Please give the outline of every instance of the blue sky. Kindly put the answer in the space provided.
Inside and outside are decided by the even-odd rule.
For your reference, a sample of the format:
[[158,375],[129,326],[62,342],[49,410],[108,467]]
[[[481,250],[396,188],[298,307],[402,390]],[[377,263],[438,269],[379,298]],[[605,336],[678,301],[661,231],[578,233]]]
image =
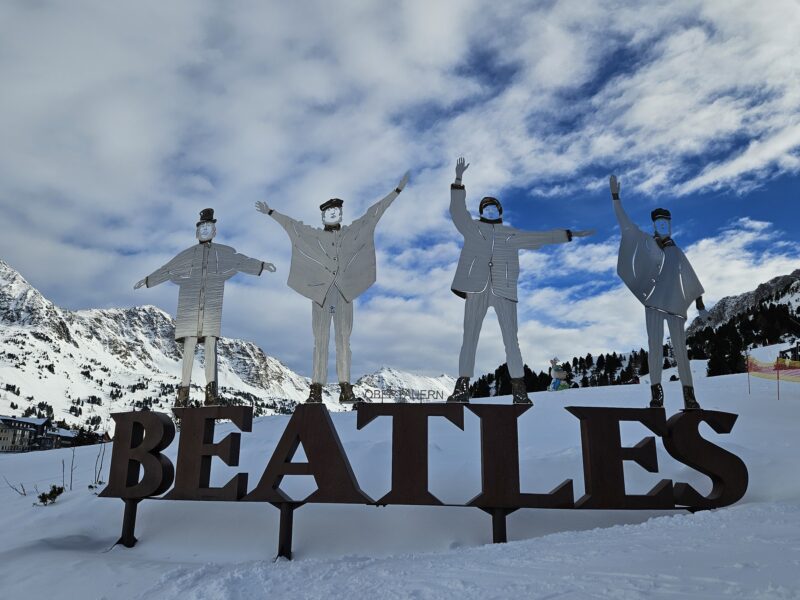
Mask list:
[[[286,287],[290,249],[281,227],[252,209],[258,199],[309,223],[319,222],[318,204],[333,196],[344,198],[347,222],[394,187],[404,171],[411,170],[412,180],[378,227],[378,283],[357,302],[353,344],[354,376],[388,365],[417,372],[456,374],[463,304],[448,290],[461,244],[447,212],[454,162],[462,153],[471,164],[465,176],[470,210],[484,194],[500,197],[509,223],[526,229],[595,228],[592,239],[521,255],[520,339],[525,360],[535,369],[546,369],[548,357],[644,347],[643,311],[615,276],[617,232],[607,188],[610,172],[620,176],[624,206],[635,220],[647,228],[651,209],[661,205],[673,211],[675,236],[692,261],[706,289],[707,304],[799,267],[800,91],[800,6],[791,0],[764,2],[683,0],[657,4],[622,1],[485,2],[480,0],[380,2],[305,3],[181,1],[122,6],[94,0],[76,4],[5,2],[0,7],[0,202],[7,230],[0,238],[0,255],[57,304],[71,309],[155,304],[174,314],[178,289],[170,285],[133,292],[132,284],[192,243],[198,210],[211,205],[217,212],[220,242],[278,265],[277,274],[233,279],[226,290],[223,334],[252,340],[302,374],[309,374],[311,359],[310,302]],[[504,360],[498,327],[490,311],[479,346],[478,372],[493,369]]]

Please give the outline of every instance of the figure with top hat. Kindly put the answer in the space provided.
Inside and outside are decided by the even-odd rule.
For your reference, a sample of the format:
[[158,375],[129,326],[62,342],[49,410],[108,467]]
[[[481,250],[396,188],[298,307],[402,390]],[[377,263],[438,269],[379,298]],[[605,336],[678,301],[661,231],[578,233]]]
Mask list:
[[189,388],[196,345],[199,341],[204,342],[206,383],[205,394],[205,405],[213,405],[218,403],[217,364],[217,341],[220,336],[224,283],[239,272],[260,276],[263,271],[276,272],[274,264],[247,257],[231,247],[212,242],[217,232],[213,209],[207,208],[201,211],[199,220],[196,224],[196,237],[199,243],[181,252],[166,264],[135,284],[134,290],[144,286],[150,288],[168,280],[180,286],[175,333],[175,340],[183,343],[183,360],[182,377],[176,404],[177,408],[187,406],[189,398]]

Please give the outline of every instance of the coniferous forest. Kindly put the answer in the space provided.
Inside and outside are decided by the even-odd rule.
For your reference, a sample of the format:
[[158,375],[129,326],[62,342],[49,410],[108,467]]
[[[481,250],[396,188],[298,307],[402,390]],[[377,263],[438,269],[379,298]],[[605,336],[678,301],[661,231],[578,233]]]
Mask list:
[[[734,316],[716,327],[708,326],[696,330],[688,336],[687,343],[690,359],[708,359],[707,376],[715,376],[747,372],[746,349],[800,339],[800,309],[776,301],[780,293],[776,292],[774,297],[763,301],[748,310]],[[641,348],[625,354],[611,353],[601,354],[595,357],[588,353],[583,356],[576,356],[560,365],[567,373],[567,382],[570,387],[589,387],[639,383],[639,376],[648,374],[648,352]],[[488,373],[475,380],[471,386],[472,395],[476,398],[511,394],[511,384],[507,366],[504,362],[492,373]],[[537,375],[525,364],[525,379],[528,392],[545,391],[552,381],[549,371],[540,371]],[[675,366],[670,343],[663,346],[664,369]]]

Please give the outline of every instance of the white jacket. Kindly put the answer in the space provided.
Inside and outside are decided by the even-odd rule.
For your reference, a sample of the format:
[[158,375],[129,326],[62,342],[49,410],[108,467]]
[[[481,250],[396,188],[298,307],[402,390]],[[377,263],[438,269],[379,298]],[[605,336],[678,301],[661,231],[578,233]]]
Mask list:
[[617,273],[636,298],[646,306],[686,318],[689,306],[705,292],[685,254],[674,243],[662,249],[653,236],[639,229],[631,220],[622,207],[620,200],[612,200],[621,231],[621,239],[618,257]]
[[526,231],[513,228],[502,224],[494,224],[472,218],[465,206],[466,191],[464,187],[453,183],[451,190],[450,215],[457,229],[464,237],[464,242],[451,288],[453,292],[462,297],[469,293],[482,292],[488,288],[496,295],[517,302],[517,286],[519,275],[519,262],[518,253],[520,249],[535,249],[547,244],[564,243],[570,241],[566,230],[536,231]]

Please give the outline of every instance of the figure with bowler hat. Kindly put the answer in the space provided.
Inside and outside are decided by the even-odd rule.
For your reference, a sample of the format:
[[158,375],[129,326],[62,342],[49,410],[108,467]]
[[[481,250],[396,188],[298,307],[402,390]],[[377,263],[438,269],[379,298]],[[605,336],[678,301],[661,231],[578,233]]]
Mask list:
[[274,273],[276,269],[273,264],[257,260],[238,253],[230,246],[217,244],[212,241],[216,234],[216,221],[213,208],[206,208],[201,211],[199,220],[196,224],[196,236],[199,243],[181,252],[166,264],[135,284],[134,290],[143,286],[152,287],[168,280],[180,285],[175,334],[176,341],[183,341],[183,361],[182,378],[176,403],[177,408],[187,406],[189,398],[189,388],[197,341],[204,341],[206,386],[205,391],[205,405],[217,404],[217,340],[220,335],[224,282],[239,272],[259,276],[265,270]]
[[316,403],[322,402],[322,386],[326,383],[331,321],[335,330],[336,368],[340,388],[339,403],[354,403],[359,400],[354,395],[350,379],[351,356],[350,339],[353,323],[353,301],[376,281],[376,253],[373,234],[379,220],[407,183],[409,176],[407,172],[395,189],[368,209],[365,214],[348,225],[342,225],[343,201],[335,197],[320,205],[322,228],[307,225],[275,210],[265,202],[256,202],[256,209],[274,219],[285,229],[292,243],[292,255],[288,286],[312,301],[312,327],[314,338],[313,367],[312,381],[307,402]]

